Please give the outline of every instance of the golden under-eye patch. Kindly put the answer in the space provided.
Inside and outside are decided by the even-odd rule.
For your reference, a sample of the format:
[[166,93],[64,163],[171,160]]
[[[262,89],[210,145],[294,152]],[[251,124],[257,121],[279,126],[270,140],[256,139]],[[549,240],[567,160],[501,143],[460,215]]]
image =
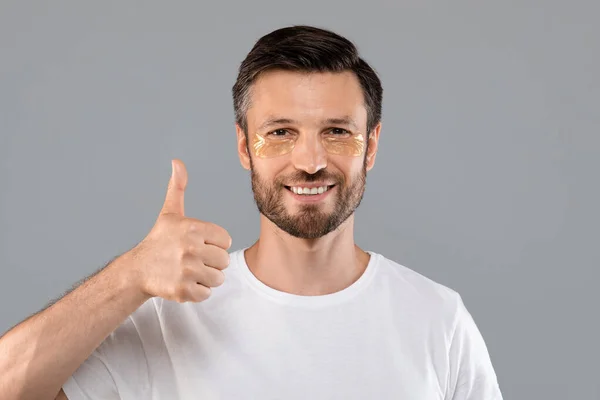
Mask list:
[[261,158],[267,158],[279,156],[289,153],[293,150],[296,139],[295,137],[273,137],[273,135],[256,133],[254,136],[253,146],[255,155]]
[[[253,139],[252,146],[257,157],[264,158],[276,157],[290,153],[294,148],[298,139],[298,135],[279,136],[269,133],[263,134],[255,133]],[[329,154],[355,157],[363,154],[365,145],[363,135],[359,133],[349,133],[339,135],[330,133],[322,134],[321,139],[322,145]]]
[[364,150],[364,138],[362,134],[358,133],[356,134],[351,134],[347,137],[337,137],[333,135],[328,135],[323,137],[323,145],[328,153],[336,155],[348,156],[352,156],[354,157],[362,155]]

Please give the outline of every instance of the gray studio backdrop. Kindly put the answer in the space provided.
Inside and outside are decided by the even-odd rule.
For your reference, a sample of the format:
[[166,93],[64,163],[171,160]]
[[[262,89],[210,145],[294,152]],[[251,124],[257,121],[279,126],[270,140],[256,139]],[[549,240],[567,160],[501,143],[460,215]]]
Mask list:
[[187,215],[221,224],[233,236],[233,249],[250,245],[258,233],[258,214],[252,198],[249,176],[237,160],[230,90],[240,62],[260,35],[289,24],[312,24],[337,31],[354,41],[382,78],[384,89],[384,120],[380,150],[374,170],[368,176],[366,196],[357,213],[356,240],[363,248],[379,252],[461,293],[485,338],[506,400],[600,399],[600,354],[598,221],[600,154],[600,32],[597,1],[421,2],[270,2],[158,2],[0,1],[0,331],[4,332],[116,256],[139,242],[152,226],[163,201],[172,157],[186,161],[190,178],[186,198]]

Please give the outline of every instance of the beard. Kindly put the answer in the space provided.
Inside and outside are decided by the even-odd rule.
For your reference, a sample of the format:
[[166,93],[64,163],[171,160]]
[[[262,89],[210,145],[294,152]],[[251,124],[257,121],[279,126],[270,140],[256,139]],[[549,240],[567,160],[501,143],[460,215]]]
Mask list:
[[[251,180],[254,199],[261,214],[262,214],[279,228],[292,236],[303,239],[314,239],[322,237],[336,229],[353,214],[360,204],[364,194],[366,182],[366,159],[360,172],[352,178],[352,182],[347,182],[342,174],[333,174],[324,169],[312,174],[299,170],[285,177],[279,177],[272,183],[264,181],[256,171],[251,160]],[[336,196],[333,200],[333,210],[329,212],[323,211],[323,204],[299,204],[295,214],[291,214],[286,208],[284,197],[286,188],[283,183],[296,182],[307,182],[328,181],[335,183],[335,187],[329,190],[336,190],[329,196]]]

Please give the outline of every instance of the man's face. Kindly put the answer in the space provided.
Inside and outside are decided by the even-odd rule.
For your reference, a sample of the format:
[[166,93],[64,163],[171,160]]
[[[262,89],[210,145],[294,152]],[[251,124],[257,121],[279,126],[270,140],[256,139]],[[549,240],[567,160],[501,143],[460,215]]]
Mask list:
[[[336,73],[303,73],[277,70],[262,74],[252,87],[250,95],[251,104],[247,113],[248,137],[238,125],[238,152],[243,166],[251,171],[253,194],[260,212],[282,230],[295,237],[307,239],[319,238],[338,228],[357,208],[364,194],[366,173],[373,165],[377,148],[380,126],[375,127],[368,141],[366,131],[367,115],[362,90],[356,77],[352,72]],[[362,135],[365,145],[361,155],[336,154],[324,141],[324,136]],[[268,136],[277,140],[293,137],[294,143],[292,150],[262,156],[254,147],[257,136]],[[305,194],[306,189],[323,193]]]

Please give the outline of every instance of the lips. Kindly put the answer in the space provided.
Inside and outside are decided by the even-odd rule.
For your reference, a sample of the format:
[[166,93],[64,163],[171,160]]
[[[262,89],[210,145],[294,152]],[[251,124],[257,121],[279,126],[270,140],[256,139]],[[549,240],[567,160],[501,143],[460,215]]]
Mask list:
[[[332,187],[327,186],[327,190],[325,190],[321,193],[318,193],[318,189],[316,194],[309,193],[307,194],[301,193],[303,194],[295,193],[293,187],[285,186],[289,194],[296,202],[309,204],[312,203],[319,203],[325,200],[331,193],[333,189],[334,191],[336,185],[330,186]],[[315,188],[311,188],[311,190],[315,190]]]

